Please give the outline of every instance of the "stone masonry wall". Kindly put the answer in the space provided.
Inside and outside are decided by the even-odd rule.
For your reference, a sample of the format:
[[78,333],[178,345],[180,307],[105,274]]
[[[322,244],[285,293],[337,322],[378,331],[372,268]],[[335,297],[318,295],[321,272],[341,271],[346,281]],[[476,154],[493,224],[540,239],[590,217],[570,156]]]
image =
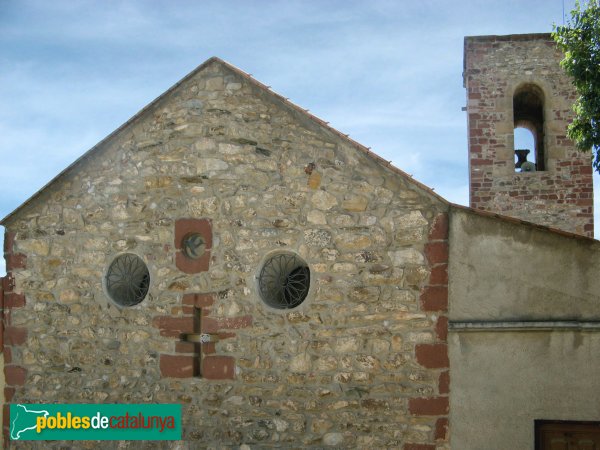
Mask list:
[[[6,222],[10,289],[6,289],[5,338],[7,402],[183,403],[184,442],[179,448],[281,448],[401,448],[407,450],[449,449],[448,435],[447,276],[448,242],[447,204],[432,194],[238,71],[213,58],[112,136]],[[311,268],[311,288],[306,302],[288,312],[266,307],[256,291],[256,275],[265,256],[285,248],[299,254]],[[135,307],[120,309],[105,294],[101,281],[110,262],[123,251],[138,254],[149,267],[151,281],[148,297]],[[187,227],[198,227],[210,240],[210,257],[192,268],[180,260],[178,237]],[[181,335],[198,329],[220,336],[220,341],[202,346],[181,342]],[[15,448],[64,448],[65,443],[12,442]],[[141,444],[106,442],[106,447],[137,448]],[[145,442],[146,448],[168,448],[169,443]],[[79,443],[91,449],[96,443]],[[200,308],[202,320],[194,319]]]
[[[499,213],[572,232],[593,237],[593,193],[591,156],[578,151],[566,135],[567,126],[573,118],[571,107],[576,97],[575,89],[559,65],[562,55],[548,34],[465,37],[465,62],[464,81],[467,92],[467,103],[469,138],[470,186],[470,205],[475,208]],[[546,156],[546,171],[515,173],[513,131],[513,93],[524,84],[533,84],[542,90],[544,98],[544,144]]]

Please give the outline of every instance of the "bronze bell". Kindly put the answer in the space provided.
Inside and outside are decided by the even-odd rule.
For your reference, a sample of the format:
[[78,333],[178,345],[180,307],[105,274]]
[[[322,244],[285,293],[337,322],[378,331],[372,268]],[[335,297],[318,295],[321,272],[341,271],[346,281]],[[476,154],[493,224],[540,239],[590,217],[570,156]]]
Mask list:
[[528,149],[517,149],[516,148],[515,153],[518,159],[515,165],[516,169],[521,168],[521,167],[523,163],[527,162],[527,156],[530,152],[530,150]]

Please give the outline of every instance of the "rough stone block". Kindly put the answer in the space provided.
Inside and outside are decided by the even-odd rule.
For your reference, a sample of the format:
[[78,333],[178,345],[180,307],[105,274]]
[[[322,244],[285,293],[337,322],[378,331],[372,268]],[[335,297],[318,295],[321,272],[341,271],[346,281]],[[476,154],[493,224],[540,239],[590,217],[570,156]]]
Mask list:
[[314,171],[316,172],[311,173],[308,179],[307,184],[311,189],[318,189],[321,183],[321,176],[318,172]]
[[50,246],[49,241],[45,239],[26,239],[28,240],[19,241],[19,249],[29,255],[46,256],[49,254]]
[[229,165],[224,161],[219,159],[213,158],[203,158],[197,162],[197,169],[199,173],[211,172],[218,171],[223,171],[228,169]]
[[337,198],[333,195],[323,190],[317,190],[312,197],[311,201],[315,206],[317,208],[324,211],[331,209],[338,204]]
[[252,326],[253,317],[249,315],[237,317],[229,318],[214,318],[203,316],[202,321],[201,328],[203,332],[210,333],[215,333],[220,330],[227,329],[237,329],[244,328]]
[[202,361],[202,377],[208,379],[215,380],[234,379],[235,371],[235,362],[234,358],[226,356],[205,356]]
[[387,252],[390,258],[395,266],[402,267],[406,265],[419,265],[424,263],[424,259],[422,254],[416,249],[412,248],[408,248],[400,250]]
[[356,195],[352,195],[342,201],[342,208],[348,211],[353,212],[360,212],[365,211],[368,205],[368,201],[365,197]]
[[342,433],[337,433],[331,432],[333,433],[326,433],[323,437],[323,443],[328,446],[339,446],[343,443],[344,437]]
[[224,81],[222,77],[214,77],[207,80],[206,81],[206,89],[210,91],[211,90],[223,90],[224,86]]

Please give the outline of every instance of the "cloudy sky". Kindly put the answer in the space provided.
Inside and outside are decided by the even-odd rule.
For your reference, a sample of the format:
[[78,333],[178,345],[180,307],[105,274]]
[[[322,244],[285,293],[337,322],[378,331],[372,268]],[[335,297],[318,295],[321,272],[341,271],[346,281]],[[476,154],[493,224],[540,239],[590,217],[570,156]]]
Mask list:
[[[554,23],[563,23],[563,0],[367,0],[362,1],[204,0],[87,1],[67,0],[0,0],[0,217],[4,217],[33,194],[69,164],[206,59],[216,55],[238,67],[372,149],[455,203],[468,203],[467,145],[466,140],[465,94],[462,83],[463,36],[474,35],[550,32]],[[566,15],[575,0],[564,0]],[[0,276],[5,271],[0,257]]]

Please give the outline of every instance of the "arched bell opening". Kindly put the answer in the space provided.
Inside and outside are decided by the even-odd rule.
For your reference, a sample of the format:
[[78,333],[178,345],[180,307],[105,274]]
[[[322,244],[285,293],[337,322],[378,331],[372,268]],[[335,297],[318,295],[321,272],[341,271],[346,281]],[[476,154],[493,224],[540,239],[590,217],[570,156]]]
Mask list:
[[517,89],[513,96],[514,145],[515,155],[515,170],[520,171],[543,171],[546,167],[546,162],[544,140],[544,133],[545,129],[544,118],[544,98],[543,93],[540,88],[532,84],[526,84]]

